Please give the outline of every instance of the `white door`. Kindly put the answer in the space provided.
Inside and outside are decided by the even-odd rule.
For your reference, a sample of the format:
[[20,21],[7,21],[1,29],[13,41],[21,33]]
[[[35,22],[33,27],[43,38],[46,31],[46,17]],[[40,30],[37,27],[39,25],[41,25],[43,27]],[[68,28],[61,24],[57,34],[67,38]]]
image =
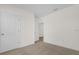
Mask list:
[[0,32],[0,52],[2,52],[10,50],[18,47],[20,43],[20,37],[19,32],[20,34],[20,30],[19,26],[20,28],[20,24],[18,20],[20,18],[16,15],[11,13],[5,12],[7,13],[2,13],[1,16],[1,20],[0,24],[1,22],[0,27],[1,31]]

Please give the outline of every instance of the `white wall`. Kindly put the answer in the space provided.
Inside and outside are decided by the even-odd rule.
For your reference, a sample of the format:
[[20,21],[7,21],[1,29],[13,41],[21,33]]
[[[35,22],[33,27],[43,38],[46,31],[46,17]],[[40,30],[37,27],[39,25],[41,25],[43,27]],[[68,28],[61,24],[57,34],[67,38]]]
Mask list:
[[77,50],[79,51],[79,45],[78,47],[79,43],[79,5],[77,6],[78,5],[70,7],[69,7],[62,10],[60,10],[56,12],[49,14],[49,15],[42,18],[44,22],[44,40],[45,42],[57,45],[72,49]]
[[[24,9],[17,8],[13,6],[10,6],[10,5],[0,5],[0,12],[5,14],[12,14],[12,15],[15,14],[15,15],[18,15],[16,16],[21,22],[22,25],[23,25],[22,32],[20,33],[20,39],[15,39],[19,41],[16,43],[15,44],[19,44],[19,46],[17,46],[18,49],[19,47],[23,47],[31,44],[34,44],[34,15],[32,13],[26,10],[23,10]],[[6,51],[6,50],[2,50],[2,52]],[[15,48],[12,48],[12,49],[15,49]],[[9,51],[10,49],[8,49]],[[4,16],[1,16],[4,17]],[[17,16],[18,16],[18,17]],[[3,19],[4,20],[4,19]],[[1,49],[0,49],[1,50]],[[1,52],[1,51],[0,52]]]

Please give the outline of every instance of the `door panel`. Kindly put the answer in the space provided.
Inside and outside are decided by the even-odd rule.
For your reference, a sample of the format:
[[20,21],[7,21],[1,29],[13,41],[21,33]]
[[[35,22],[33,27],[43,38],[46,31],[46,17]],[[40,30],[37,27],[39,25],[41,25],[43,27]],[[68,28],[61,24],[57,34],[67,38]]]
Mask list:
[[1,18],[1,52],[2,52],[13,49],[18,47],[20,43],[20,22],[18,20],[20,19],[19,16],[11,13],[5,12],[7,13],[2,13]]
[[0,13],[0,52],[1,50],[1,11]]

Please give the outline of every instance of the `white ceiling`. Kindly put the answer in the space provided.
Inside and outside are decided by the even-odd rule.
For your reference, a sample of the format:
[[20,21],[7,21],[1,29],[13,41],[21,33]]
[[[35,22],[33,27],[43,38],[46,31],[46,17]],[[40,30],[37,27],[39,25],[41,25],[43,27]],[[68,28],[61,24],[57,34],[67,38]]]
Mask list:
[[29,10],[33,12],[36,17],[42,17],[47,15],[51,13],[52,11],[52,13],[56,11],[60,10],[64,8],[66,8],[70,6],[73,6],[69,4],[18,4],[20,5],[15,5],[20,8]]

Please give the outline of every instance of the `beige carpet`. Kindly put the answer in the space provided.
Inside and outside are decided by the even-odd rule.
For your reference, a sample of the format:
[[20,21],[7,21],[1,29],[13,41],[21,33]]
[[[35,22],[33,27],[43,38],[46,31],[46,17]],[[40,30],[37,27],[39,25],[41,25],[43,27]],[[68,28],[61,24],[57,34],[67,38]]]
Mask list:
[[32,45],[21,48],[16,49],[3,53],[0,54],[3,55],[78,55],[79,53],[78,51],[76,51],[69,49],[61,47],[54,45],[50,45],[52,44],[45,43],[41,41],[38,42]]

